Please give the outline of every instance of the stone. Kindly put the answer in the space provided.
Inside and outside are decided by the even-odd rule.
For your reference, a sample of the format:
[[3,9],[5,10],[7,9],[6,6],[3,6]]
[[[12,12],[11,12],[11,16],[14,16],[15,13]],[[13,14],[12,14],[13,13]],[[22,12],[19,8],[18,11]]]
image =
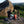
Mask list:
[[11,2],[8,0],[9,4],[6,8],[5,6],[5,10],[4,8],[0,13],[0,16],[8,16],[7,11],[9,10],[13,11],[14,8]]

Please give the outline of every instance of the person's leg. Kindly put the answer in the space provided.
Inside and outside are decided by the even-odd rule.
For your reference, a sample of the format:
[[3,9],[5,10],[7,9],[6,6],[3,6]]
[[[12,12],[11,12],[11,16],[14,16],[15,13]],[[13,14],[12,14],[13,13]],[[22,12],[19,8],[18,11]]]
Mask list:
[[9,18],[10,20],[10,16],[9,14]]
[[8,14],[8,18],[9,20],[9,16]]

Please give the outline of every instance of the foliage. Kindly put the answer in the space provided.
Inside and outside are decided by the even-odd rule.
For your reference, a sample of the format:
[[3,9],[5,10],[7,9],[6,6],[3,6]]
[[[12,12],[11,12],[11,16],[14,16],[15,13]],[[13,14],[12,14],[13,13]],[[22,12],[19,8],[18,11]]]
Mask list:
[[8,16],[0,16],[0,19],[3,19],[7,17]]
[[24,18],[24,6],[21,6],[15,5],[14,8],[15,9],[19,10],[21,16],[22,15]]
[[24,16],[21,15],[19,16],[24,18]]

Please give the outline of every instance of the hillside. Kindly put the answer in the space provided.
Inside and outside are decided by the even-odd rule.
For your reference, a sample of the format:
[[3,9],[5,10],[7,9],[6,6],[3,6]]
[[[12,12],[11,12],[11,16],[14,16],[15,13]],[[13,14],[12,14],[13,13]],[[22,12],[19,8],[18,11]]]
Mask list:
[[20,14],[20,16],[24,17],[24,3],[13,3],[14,9],[15,9],[19,10]]

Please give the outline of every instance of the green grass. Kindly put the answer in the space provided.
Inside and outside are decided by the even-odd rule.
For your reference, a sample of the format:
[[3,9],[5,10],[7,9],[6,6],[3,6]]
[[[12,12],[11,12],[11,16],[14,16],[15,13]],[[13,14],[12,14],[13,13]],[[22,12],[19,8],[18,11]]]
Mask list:
[[20,14],[23,14],[19,16],[22,17],[24,18],[24,14],[23,16],[24,12],[24,11],[19,10]]
[[19,16],[24,18],[24,16],[21,15]]
[[0,16],[0,20],[1,19],[7,18],[7,16]]
[[23,14],[24,14],[24,11],[19,10],[20,13]]

